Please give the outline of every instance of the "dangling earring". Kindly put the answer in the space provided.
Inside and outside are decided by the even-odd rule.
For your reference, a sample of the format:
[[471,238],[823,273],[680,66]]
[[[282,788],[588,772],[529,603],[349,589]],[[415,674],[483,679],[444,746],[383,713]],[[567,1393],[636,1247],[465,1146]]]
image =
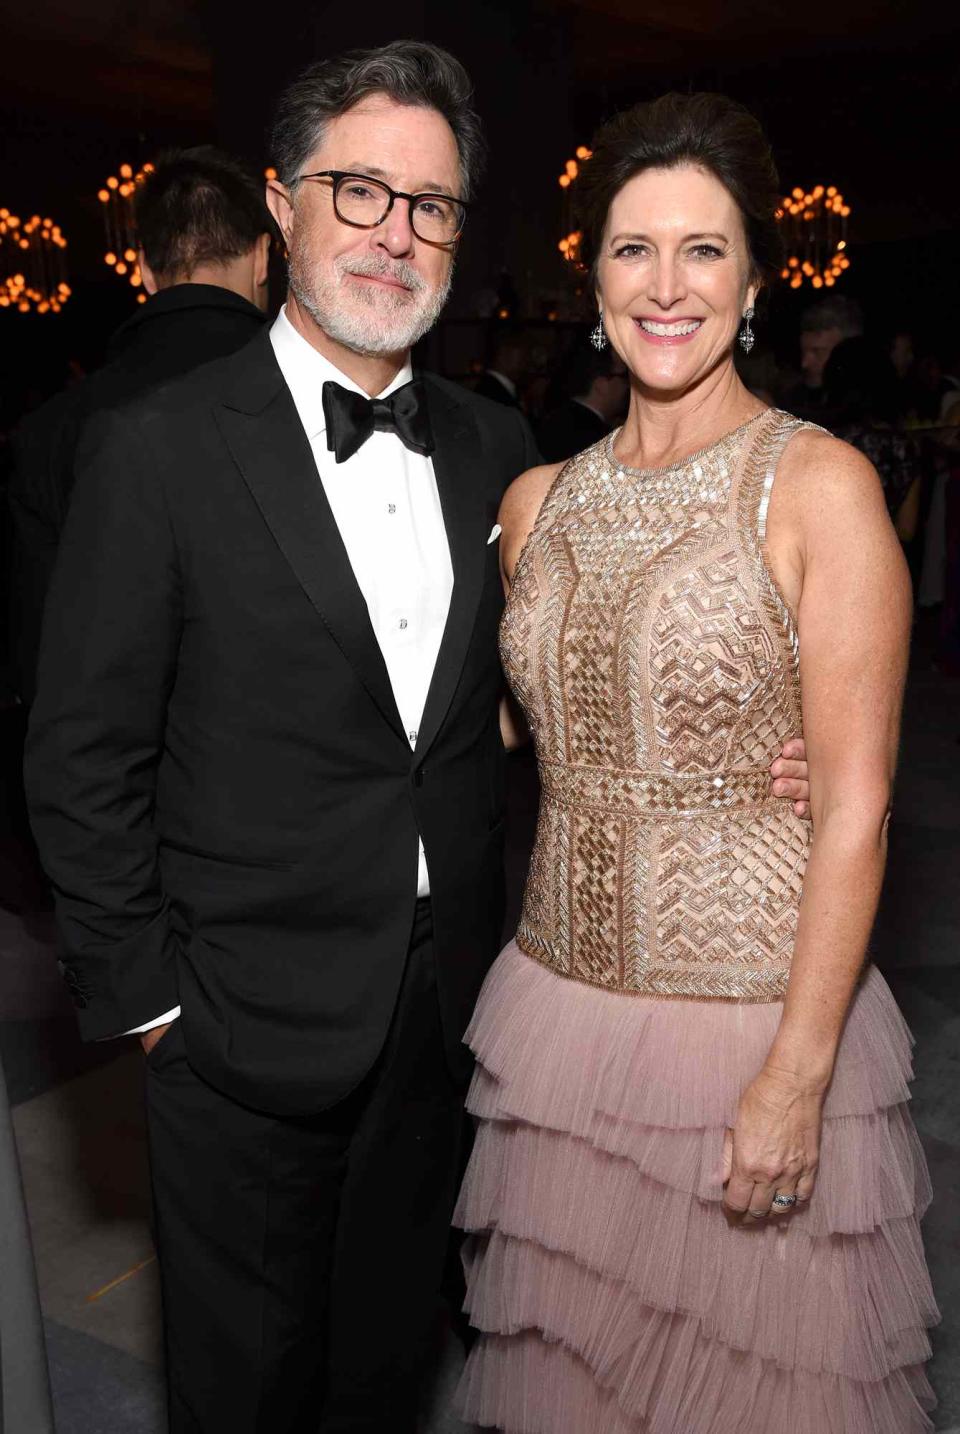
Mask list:
[[593,347],[599,352],[603,351],[606,347],[608,342],[606,334],[603,326],[602,315],[602,310],[596,326],[591,332],[590,337],[590,341]]
[[749,306],[743,316],[744,326],[739,335],[739,341],[742,348],[745,353],[749,353],[754,345],[755,341],[755,336],[751,328],[751,321],[754,316],[755,311],[753,306]]

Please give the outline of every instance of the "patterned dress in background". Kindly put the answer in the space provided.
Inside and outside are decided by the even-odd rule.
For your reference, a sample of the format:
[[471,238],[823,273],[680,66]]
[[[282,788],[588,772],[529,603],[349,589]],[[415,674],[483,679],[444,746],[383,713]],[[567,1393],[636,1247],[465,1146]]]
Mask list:
[[538,831],[519,930],[490,973],[467,1037],[479,1062],[469,1102],[479,1133],[457,1211],[467,1240],[468,1314],[481,1333],[461,1384],[465,1418],[515,1434],[905,1434],[930,1429],[926,1325],[936,1318],[918,1226],[930,1192],[924,1159],[907,1108],[911,1039],[881,974],[868,967],[853,1001],[825,1107],[819,1180],[812,1200],[788,1218],[731,1225],[722,1211],[722,1147],[743,1090],[761,1068],[780,1021],[812,831],[785,800],[768,797],[768,765],[801,726],[797,632],[763,557],[766,512],[779,455],[800,423],[769,409],[703,452],[667,469],[644,472],[619,465],[608,439],[573,459],[558,475],[520,558],[501,631],[504,666],[534,734],[543,791]]

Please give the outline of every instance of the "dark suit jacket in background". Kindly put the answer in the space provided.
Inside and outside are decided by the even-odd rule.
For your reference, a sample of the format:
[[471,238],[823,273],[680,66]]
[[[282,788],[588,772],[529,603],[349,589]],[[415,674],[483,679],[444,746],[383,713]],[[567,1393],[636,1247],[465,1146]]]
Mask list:
[[241,297],[219,286],[183,283],[158,292],[118,329],[111,341],[105,366],[49,401],[23,420],[14,438],[14,463],[10,486],[15,542],[11,624],[18,685],[23,700],[32,700],[43,606],[74,481],[77,446],[84,428],[94,414],[115,407],[209,361],[233,353],[261,332],[266,315]]
[[516,394],[512,394],[496,375],[488,370],[482,373],[474,386],[473,391],[480,396],[508,407],[520,408],[519,399]]
[[243,350],[104,418],[82,465],[49,598],[27,754],[27,785],[35,836],[55,887],[70,986],[87,1039],[129,1030],[179,1004],[190,1063],[205,1079],[239,1101],[277,1113],[320,1110],[349,1093],[377,1059],[393,1011],[413,925],[420,833],[429,865],[441,1009],[449,1060],[461,1075],[470,1067],[461,1039],[486,970],[498,947],[503,913],[502,836],[504,762],[497,712],[501,680],[496,636],[503,603],[496,542],[487,544],[504,487],[538,458],[522,415],[425,374],[436,449],[433,459],[455,578],[448,620],[413,753],[397,710],[383,658],[289,391],[265,334]]
[[595,411],[576,399],[570,398],[544,417],[537,428],[537,443],[545,464],[564,461],[588,448],[605,436],[609,431],[608,425]]

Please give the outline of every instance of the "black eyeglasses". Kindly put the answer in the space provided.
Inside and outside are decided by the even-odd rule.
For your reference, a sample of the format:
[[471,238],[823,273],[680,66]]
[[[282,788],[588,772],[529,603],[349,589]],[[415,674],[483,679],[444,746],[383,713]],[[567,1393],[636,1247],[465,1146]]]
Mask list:
[[415,235],[425,242],[444,245],[454,242],[462,233],[467,217],[467,202],[441,194],[424,192],[412,194],[394,190],[384,183],[361,174],[336,170],[329,170],[300,175],[299,179],[328,179],[332,181],[334,209],[339,221],[355,227],[374,228],[385,220],[397,199],[408,200],[411,227]]

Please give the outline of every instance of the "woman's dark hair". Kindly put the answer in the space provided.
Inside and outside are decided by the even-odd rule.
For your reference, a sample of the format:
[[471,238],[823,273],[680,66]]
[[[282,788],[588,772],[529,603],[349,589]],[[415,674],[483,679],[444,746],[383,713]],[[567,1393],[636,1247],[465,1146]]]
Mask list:
[[281,182],[293,187],[307,159],[322,139],[325,125],[373,94],[383,94],[400,104],[434,109],[448,121],[457,143],[464,199],[470,198],[480,177],[485,149],[480,123],[472,102],[472,85],[464,68],[452,54],[427,42],[398,41],[376,49],[356,50],[312,64],[285,90],[279,101],[272,133],[272,154]]
[[165,152],[137,186],[134,202],[137,235],[148,264],[155,274],[164,276],[189,275],[202,263],[221,263],[248,253],[260,235],[276,231],[265,203],[263,185],[239,161],[209,145],[190,149]]
[[779,180],[770,147],[757,119],[739,103],[723,95],[705,92],[687,95],[671,93],[633,107],[604,124],[593,139],[591,159],[584,164],[577,186],[584,252],[595,273],[608,213],[614,197],[630,179],[648,169],[695,165],[713,174],[731,194],[742,216],[754,273],[763,283],[772,280],[782,268],[782,242],[776,214],[780,200]]

